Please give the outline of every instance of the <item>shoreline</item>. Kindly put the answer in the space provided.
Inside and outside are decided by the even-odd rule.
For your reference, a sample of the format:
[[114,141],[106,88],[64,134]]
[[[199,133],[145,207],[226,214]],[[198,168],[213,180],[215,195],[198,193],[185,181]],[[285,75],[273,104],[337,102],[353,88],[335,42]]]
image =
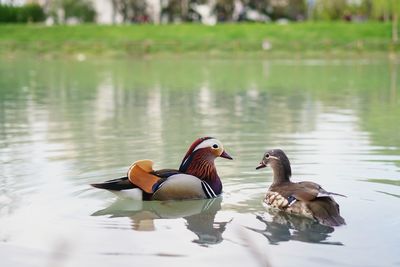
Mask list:
[[82,53],[69,54],[51,53],[45,53],[39,54],[17,51],[19,52],[9,52],[5,54],[0,53],[0,61],[17,60],[21,59],[40,60],[48,61],[59,60],[83,62],[85,61],[110,60],[274,60],[303,61],[312,60],[335,61],[344,61],[348,60],[352,61],[373,60],[385,60],[394,61],[400,64],[400,53],[378,52],[365,52],[359,53],[338,51],[340,52],[302,53],[262,53],[252,52],[230,53],[202,53],[198,52],[182,53],[161,53],[153,54],[133,55],[107,54],[93,55]]
[[89,60],[98,58],[111,59],[178,58],[182,57],[187,58],[231,59],[242,58],[273,59],[335,59],[380,57],[385,58],[400,58],[400,43],[393,44],[390,38],[391,25],[387,23],[369,22],[361,23],[329,22],[304,22],[283,25],[275,24],[225,24],[213,26],[207,26],[196,24],[162,25],[103,25],[85,24],[73,26],[46,26],[42,24],[15,25],[11,24],[0,24],[0,59],[30,57],[40,59],[62,59]]

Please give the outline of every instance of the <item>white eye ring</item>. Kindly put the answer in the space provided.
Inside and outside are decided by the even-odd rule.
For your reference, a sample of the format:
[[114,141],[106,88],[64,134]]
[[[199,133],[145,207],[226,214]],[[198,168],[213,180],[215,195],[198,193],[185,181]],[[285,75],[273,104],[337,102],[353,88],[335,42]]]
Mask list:
[[265,156],[266,159],[267,157],[267,159],[271,156],[267,153]]
[[212,147],[214,149],[218,149],[219,148],[218,144],[213,144]]

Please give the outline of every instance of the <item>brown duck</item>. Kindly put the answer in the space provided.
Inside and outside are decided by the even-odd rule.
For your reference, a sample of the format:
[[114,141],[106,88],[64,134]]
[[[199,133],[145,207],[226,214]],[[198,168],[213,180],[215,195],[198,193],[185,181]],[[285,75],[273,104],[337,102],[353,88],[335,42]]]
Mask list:
[[337,226],[345,224],[345,220],[340,215],[339,206],[333,198],[333,195],[346,197],[343,195],[326,191],[319,185],[313,182],[306,181],[295,183],[290,181],[291,173],[290,161],[282,150],[278,149],[274,149],[265,153],[259,165],[256,169],[260,169],[269,165],[273,171],[273,182],[268,190],[264,201],[268,206],[291,213],[315,219],[321,224],[329,226]]

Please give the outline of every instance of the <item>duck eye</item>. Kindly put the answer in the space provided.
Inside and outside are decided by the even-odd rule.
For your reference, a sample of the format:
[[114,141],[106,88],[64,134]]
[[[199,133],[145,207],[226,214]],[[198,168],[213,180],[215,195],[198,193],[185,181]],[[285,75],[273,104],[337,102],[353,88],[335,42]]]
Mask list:
[[218,145],[217,144],[213,144],[212,148],[213,147],[215,149],[219,148],[218,147]]
[[266,153],[265,158],[269,158],[269,156],[271,155],[267,154]]

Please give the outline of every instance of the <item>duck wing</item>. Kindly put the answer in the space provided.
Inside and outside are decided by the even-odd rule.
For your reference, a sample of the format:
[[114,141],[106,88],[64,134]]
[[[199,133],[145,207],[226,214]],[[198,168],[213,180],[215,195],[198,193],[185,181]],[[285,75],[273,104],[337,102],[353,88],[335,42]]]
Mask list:
[[308,202],[320,197],[327,197],[335,195],[338,196],[347,197],[344,195],[332,192],[329,192],[323,189],[319,184],[313,182],[305,181],[304,182],[292,183],[285,184],[270,188],[270,191],[277,192],[284,197],[288,199],[293,198],[302,201]]
[[[294,204],[297,200],[302,201],[311,212],[312,217],[322,224],[329,226],[337,226],[345,224],[345,220],[340,216],[339,206],[331,196],[333,195],[344,196],[344,195],[326,191],[318,184],[311,182],[300,182],[298,183],[290,183],[270,188],[270,191],[280,194],[273,199],[270,197],[269,201],[277,199],[278,203],[278,208],[285,209]],[[285,197],[286,201],[282,201],[279,196]]]
[[331,226],[339,226],[345,224],[344,218],[340,216],[340,210],[338,205],[333,198],[329,197],[319,197],[314,200],[306,204],[314,218],[320,223],[324,225]]
[[160,170],[159,170],[151,172],[152,174],[165,179],[173,175],[183,173],[178,170],[174,169],[162,169]]
[[298,183],[290,183],[282,184],[275,186],[271,186],[269,190],[271,192],[275,192],[282,196],[283,197],[289,200],[289,204],[292,201],[296,200],[307,201],[305,202],[314,200],[318,196],[320,188],[321,188],[318,184],[311,182],[302,182]]
[[[126,190],[135,188],[139,188],[140,187],[136,185],[131,182],[128,178],[128,176],[123,177],[109,180],[99,183],[95,183],[91,184],[91,186],[102,189],[117,191]],[[172,169],[163,169],[161,170],[153,171],[150,173],[162,179],[167,179],[169,176],[180,173],[178,170]]]
[[293,183],[291,187],[290,186],[288,192],[291,192],[291,196],[295,197],[298,200],[304,201],[306,202],[311,201],[317,198],[320,192],[321,186],[315,183],[311,182],[300,182],[298,183]]

